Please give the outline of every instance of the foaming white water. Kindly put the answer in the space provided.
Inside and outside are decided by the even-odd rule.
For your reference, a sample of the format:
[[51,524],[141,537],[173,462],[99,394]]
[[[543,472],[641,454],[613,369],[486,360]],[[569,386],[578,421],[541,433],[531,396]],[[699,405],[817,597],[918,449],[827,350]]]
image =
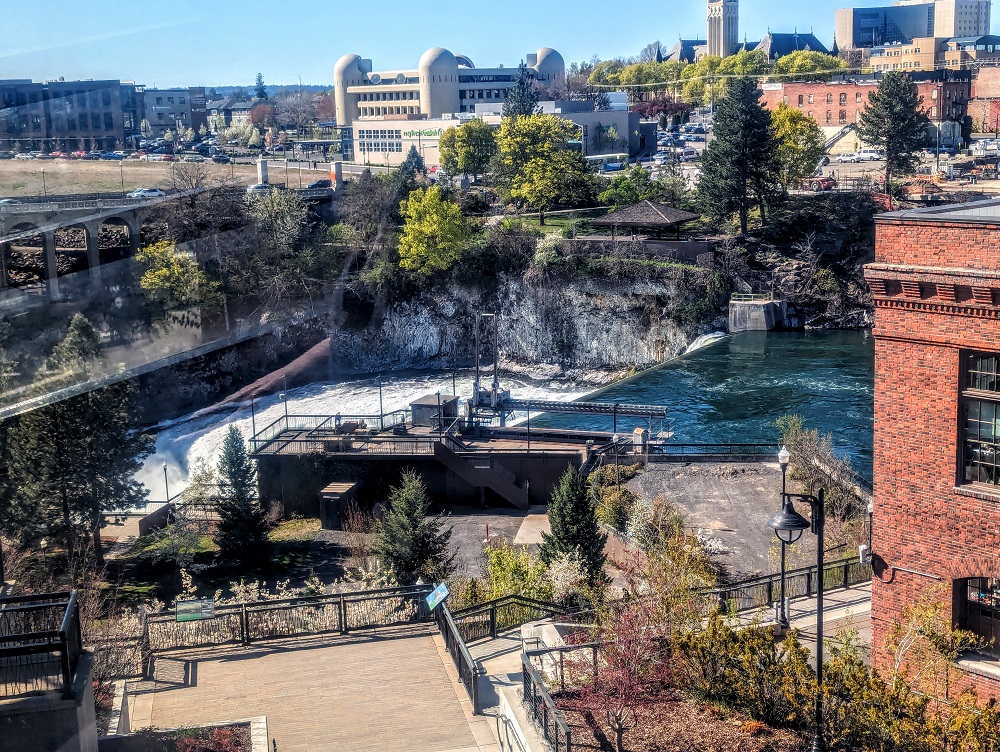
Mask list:
[[[190,473],[201,461],[216,465],[228,427],[235,424],[247,439],[283,415],[285,407],[276,394],[255,400],[252,415],[250,403],[233,404],[230,411],[201,410],[175,420],[164,422],[157,427],[155,450],[136,476],[149,490],[149,500],[154,501],[165,499],[164,462],[170,495],[175,495],[187,486]],[[375,415],[379,409],[379,392],[376,378],[313,384],[288,390],[288,413],[292,415]],[[412,400],[427,394],[452,392],[453,384],[451,373],[431,372],[382,377],[382,403],[385,412],[406,408]],[[588,390],[580,384],[555,381],[542,384],[526,382],[516,377],[503,376],[502,383],[515,397],[569,401],[584,395]],[[460,395],[471,396],[472,372],[466,371],[457,373],[455,384]]]
[[686,355],[711,345],[728,336],[725,332],[713,332],[712,333],[701,335],[694,340],[685,350],[684,355]]

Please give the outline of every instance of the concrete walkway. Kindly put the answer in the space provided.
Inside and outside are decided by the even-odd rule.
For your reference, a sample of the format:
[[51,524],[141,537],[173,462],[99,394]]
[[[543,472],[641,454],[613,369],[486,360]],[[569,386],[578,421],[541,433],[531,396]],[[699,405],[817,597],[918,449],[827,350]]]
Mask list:
[[271,752],[302,752],[320,750],[355,752],[499,752],[489,719],[473,716],[468,698],[438,633],[425,624],[320,639],[306,638],[242,647],[226,647],[179,651],[156,656],[153,680],[129,685],[131,727],[178,728],[230,718],[266,716]]

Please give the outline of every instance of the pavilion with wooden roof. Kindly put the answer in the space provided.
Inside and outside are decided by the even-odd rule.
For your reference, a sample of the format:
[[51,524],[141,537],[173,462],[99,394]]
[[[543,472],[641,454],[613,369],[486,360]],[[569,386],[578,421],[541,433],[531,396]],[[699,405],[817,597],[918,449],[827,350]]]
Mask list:
[[665,204],[645,200],[635,204],[609,213],[602,217],[590,222],[591,227],[611,227],[613,240],[619,227],[628,228],[634,234],[639,228],[654,232],[658,239],[664,230],[675,229],[678,240],[680,236],[680,226],[686,222],[699,218],[699,215],[672,207]]

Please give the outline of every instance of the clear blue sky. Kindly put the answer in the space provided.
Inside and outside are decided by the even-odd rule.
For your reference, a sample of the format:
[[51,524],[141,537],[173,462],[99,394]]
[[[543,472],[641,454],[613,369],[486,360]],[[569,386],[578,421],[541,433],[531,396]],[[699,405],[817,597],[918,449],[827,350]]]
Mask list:
[[[679,36],[698,38],[705,34],[705,0],[665,0],[621,2],[602,0],[502,0],[496,3],[473,0],[345,2],[341,0],[301,0],[294,2],[170,0],[165,4],[119,0],[42,0],[38,3],[6,1],[0,19],[5,44],[0,52],[0,78],[56,79],[113,78],[160,86],[252,84],[259,70],[268,84],[331,84],[333,64],[339,56],[352,51],[372,60],[376,69],[413,68],[423,50],[438,45],[470,56],[478,66],[513,65],[541,45],[560,50],[567,63],[599,55],[602,59],[636,54],[645,44],[658,39],[669,49]],[[756,41],[767,31],[813,31],[827,46],[832,42],[834,10],[851,5],[874,6],[891,3],[860,0],[741,0],[740,34]]]

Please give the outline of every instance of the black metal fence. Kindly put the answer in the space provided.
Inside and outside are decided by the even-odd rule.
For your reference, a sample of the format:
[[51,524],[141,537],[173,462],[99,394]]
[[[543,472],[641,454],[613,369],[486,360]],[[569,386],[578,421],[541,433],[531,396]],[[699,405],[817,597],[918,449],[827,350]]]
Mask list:
[[425,598],[433,590],[428,584],[396,588],[255,602],[216,607],[211,618],[178,622],[173,611],[148,615],[145,621],[143,639],[147,653],[186,647],[195,647],[228,644],[248,644],[255,641],[332,633],[345,634],[353,630],[421,622],[430,619]]
[[0,697],[13,698],[53,690],[60,690],[64,697],[73,697],[73,685],[82,647],[82,640],[77,592],[72,592],[13,597],[0,600]]
[[498,633],[533,620],[551,617],[566,612],[559,605],[533,599],[519,595],[512,595],[460,610],[451,614],[462,638],[467,643],[488,637],[495,638]]
[[672,443],[652,444],[648,448],[648,461],[653,462],[729,461],[775,461],[780,448],[779,444],[753,444],[739,443],[717,444],[680,444]]
[[[705,591],[706,595],[714,597],[724,611],[739,612],[768,607],[777,600],[780,587],[780,574],[772,574],[739,582]],[[846,587],[870,581],[872,575],[870,564],[862,563],[858,558],[850,558],[824,564],[822,586],[824,591]],[[817,567],[813,566],[786,571],[785,598],[810,597],[815,594],[819,586]]]
[[446,605],[442,602],[435,611],[437,625],[463,685],[471,701],[474,714],[478,715],[481,711],[478,692],[478,681],[479,671],[477,663],[473,659],[451,614]]
[[546,687],[544,680],[532,664],[530,656],[526,653],[521,654],[522,669],[522,698],[529,716],[538,728],[545,740],[555,752],[571,752],[572,748],[571,732],[563,714],[557,707]]

